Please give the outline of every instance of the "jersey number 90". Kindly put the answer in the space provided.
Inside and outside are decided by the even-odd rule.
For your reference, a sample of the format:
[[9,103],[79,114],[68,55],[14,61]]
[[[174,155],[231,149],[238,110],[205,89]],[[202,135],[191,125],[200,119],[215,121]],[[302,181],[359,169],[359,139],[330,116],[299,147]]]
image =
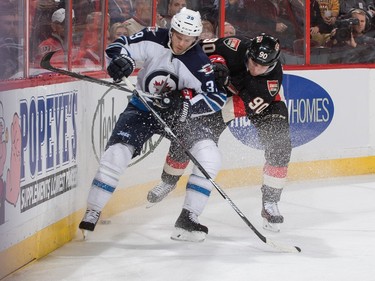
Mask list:
[[262,112],[263,110],[269,106],[269,103],[267,103],[260,97],[256,97],[248,104],[249,108],[256,114],[258,114]]

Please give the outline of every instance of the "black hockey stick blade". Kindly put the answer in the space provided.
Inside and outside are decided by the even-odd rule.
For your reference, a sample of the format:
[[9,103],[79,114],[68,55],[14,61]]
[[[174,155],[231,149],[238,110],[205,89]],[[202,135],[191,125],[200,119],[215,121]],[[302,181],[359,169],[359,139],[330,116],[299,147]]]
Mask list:
[[132,93],[132,91],[118,84],[111,82],[99,79],[78,73],[58,68],[53,67],[50,60],[56,51],[53,51],[48,53],[44,55],[40,63],[40,66],[45,69],[56,73],[69,76],[77,79],[86,81],[98,84],[104,86],[112,87],[113,88],[130,93]]
[[126,84],[129,89],[132,90],[133,94],[138,97],[145,106],[153,115],[163,127],[166,132],[174,141],[178,143],[185,153],[190,159],[197,167],[202,173],[212,184],[220,194],[231,206],[243,220],[251,229],[263,242],[272,247],[282,252],[297,253],[302,251],[299,247],[295,246],[284,245],[277,242],[271,240],[267,238],[259,232],[226,194],[222,188],[215,182],[204,168],[199,162],[184,145],[180,140],[173,132],[163,119],[159,115],[147,102],[138,92],[135,88],[127,78],[123,78],[123,80]]

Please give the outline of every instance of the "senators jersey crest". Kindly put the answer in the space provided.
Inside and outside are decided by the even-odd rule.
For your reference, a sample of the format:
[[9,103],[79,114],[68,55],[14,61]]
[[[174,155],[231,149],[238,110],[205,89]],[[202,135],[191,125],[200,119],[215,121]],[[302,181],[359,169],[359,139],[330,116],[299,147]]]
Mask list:
[[267,85],[268,91],[271,96],[275,96],[279,91],[279,85],[278,80],[267,80]]
[[225,39],[223,43],[230,49],[234,51],[237,51],[239,46],[241,42],[241,40],[237,38],[229,38]]

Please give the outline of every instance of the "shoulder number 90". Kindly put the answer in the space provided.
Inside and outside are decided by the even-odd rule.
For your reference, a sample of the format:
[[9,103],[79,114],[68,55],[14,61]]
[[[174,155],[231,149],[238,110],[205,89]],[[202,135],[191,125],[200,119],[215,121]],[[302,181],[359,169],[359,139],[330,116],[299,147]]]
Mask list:
[[263,110],[269,106],[269,105],[270,104],[263,101],[265,100],[260,97],[256,97],[248,104],[249,108],[256,114],[258,114],[262,112]]

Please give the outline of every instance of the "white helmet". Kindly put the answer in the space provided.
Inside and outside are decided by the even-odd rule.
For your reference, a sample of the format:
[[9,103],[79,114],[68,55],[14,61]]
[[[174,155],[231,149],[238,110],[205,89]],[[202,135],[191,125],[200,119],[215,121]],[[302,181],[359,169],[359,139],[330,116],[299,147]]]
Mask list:
[[199,37],[202,31],[203,27],[202,25],[200,13],[186,8],[187,7],[185,7],[180,10],[180,12],[173,16],[171,20],[171,28],[180,33],[188,36],[192,36]]

